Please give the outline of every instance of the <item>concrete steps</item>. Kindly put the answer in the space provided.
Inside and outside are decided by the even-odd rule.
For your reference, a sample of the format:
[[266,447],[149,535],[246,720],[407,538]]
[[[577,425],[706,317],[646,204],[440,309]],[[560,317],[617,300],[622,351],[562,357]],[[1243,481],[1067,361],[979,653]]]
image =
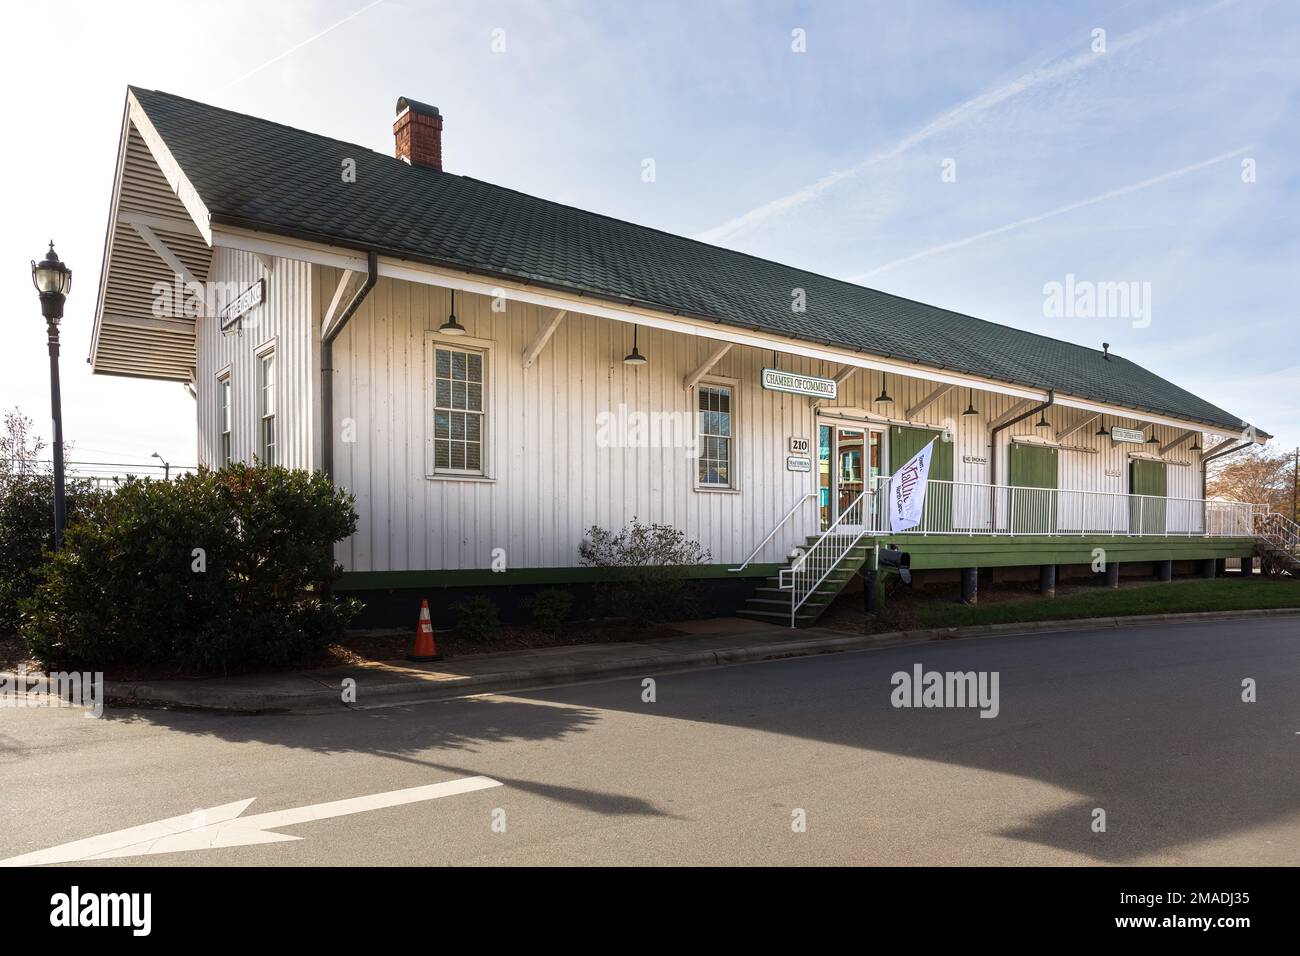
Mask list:
[[[836,597],[873,554],[873,546],[869,539],[862,538],[850,547],[823,581],[801,606],[794,620],[795,628],[814,625]],[[762,586],[758,587],[737,615],[744,618],[789,626],[791,622],[792,591],[779,588],[780,580],[779,576],[767,578]],[[803,548],[810,548],[818,541],[820,536],[808,536]],[[841,536],[845,542],[858,536]],[[786,569],[792,565],[787,561]]]

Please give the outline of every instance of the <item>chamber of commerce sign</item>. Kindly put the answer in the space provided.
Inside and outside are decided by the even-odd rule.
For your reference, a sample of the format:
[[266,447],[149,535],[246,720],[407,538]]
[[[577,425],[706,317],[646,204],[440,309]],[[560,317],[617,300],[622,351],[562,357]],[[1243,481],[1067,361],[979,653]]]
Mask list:
[[796,374],[766,367],[762,372],[761,385],[763,389],[806,395],[826,399],[835,399],[837,395],[837,385],[836,380]]

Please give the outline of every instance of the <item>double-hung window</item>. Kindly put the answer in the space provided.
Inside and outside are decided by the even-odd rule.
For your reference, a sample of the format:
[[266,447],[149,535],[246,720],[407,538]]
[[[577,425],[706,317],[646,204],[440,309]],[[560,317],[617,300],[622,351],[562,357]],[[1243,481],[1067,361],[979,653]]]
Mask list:
[[697,387],[697,433],[699,448],[697,486],[706,489],[729,489],[735,487],[734,455],[734,387],[728,384],[702,382]]
[[218,459],[218,467],[224,467],[232,464],[232,387],[230,373],[228,372],[218,378],[218,428],[219,436]]
[[262,464],[272,466],[277,464],[276,403],[276,356],[274,351],[268,351],[259,355],[260,417],[260,459]]
[[433,351],[433,469],[435,474],[486,475],[486,390],[487,352],[483,349],[434,344]]

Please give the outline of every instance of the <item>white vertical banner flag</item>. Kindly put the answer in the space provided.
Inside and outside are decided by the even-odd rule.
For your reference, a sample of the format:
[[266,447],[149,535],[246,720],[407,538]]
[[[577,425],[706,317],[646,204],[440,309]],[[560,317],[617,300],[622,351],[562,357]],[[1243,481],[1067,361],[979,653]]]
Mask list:
[[889,488],[890,529],[894,532],[900,532],[916,526],[920,521],[924,505],[934,443],[938,439],[933,439],[892,476]]

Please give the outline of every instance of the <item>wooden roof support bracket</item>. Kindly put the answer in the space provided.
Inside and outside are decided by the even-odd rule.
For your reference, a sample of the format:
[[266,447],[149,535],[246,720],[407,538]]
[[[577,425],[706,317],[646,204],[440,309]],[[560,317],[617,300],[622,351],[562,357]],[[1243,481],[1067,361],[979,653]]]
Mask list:
[[989,427],[991,432],[996,429],[998,429],[1005,423],[1015,418],[1027,408],[1035,404],[1034,400],[1030,399],[1021,399],[1010,407],[1007,411],[990,423]]
[[534,364],[563,319],[567,314],[567,310],[559,310],[541,330],[522,355],[522,367],[526,370]]
[[1101,416],[1098,414],[1086,414],[1081,420],[1072,425],[1067,429],[1058,433],[1057,438],[1058,443],[1062,443],[1067,439],[1098,420]]
[[356,273],[346,269],[341,272],[340,278],[333,296],[322,322],[321,331],[322,339],[326,338],[334,323],[339,312],[345,291]]
[[128,221],[131,226],[159,257],[187,287],[193,284],[200,284],[184,264],[157,235],[148,225],[138,221]]
[[1198,436],[1201,433],[1194,431],[1187,431],[1180,436],[1161,446],[1158,453],[1162,456],[1172,450],[1184,444],[1194,437]]
[[956,387],[952,384],[940,385],[919,401],[905,410],[905,419],[913,419],[931,405]]
[[[859,370],[859,366],[845,366],[833,377],[838,386],[843,384]],[[825,404],[825,399],[819,399],[812,400],[811,408],[815,410]]]
[[702,378],[730,351],[733,343],[723,342],[717,346],[703,362],[683,379],[683,389],[688,391],[697,385]]

